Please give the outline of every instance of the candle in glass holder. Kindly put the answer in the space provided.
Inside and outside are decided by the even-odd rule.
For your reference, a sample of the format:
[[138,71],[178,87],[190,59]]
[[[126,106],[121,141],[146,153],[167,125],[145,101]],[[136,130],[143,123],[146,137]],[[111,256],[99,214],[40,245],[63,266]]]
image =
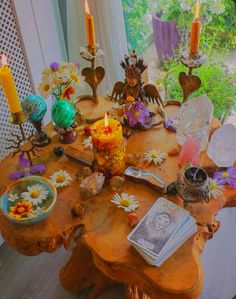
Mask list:
[[196,7],[195,17],[192,23],[191,31],[190,44],[190,55],[194,55],[198,54],[199,50],[200,36],[201,24],[199,19],[200,9],[200,0],[197,0]]
[[95,30],[94,27],[94,19],[93,15],[91,15],[89,7],[88,2],[89,1],[85,0],[85,14],[86,30],[87,42],[87,46],[90,47],[95,48],[96,46]]
[[7,62],[5,54],[3,54],[1,60],[2,67],[0,67],[0,81],[4,91],[8,104],[10,112],[14,114],[22,111],[22,107],[21,107],[19,99],[13,77],[10,69],[7,65]]
[[181,166],[186,162],[190,162],[192,166],[199,166],[200,152],[200,144],[199,140],[195,137],[187,137],[183,145],[180,153],[179,158],[178,164]]
[[122,127],[120,123],[113,119],[108,119],[106,113],[104,120],[100,120],[95,123],[91,128],[91,133],[93,142],[95,159],[95,167],[97,170],[102,172],[108,177],[121,174],[125,167],[125,147],[123,143]]

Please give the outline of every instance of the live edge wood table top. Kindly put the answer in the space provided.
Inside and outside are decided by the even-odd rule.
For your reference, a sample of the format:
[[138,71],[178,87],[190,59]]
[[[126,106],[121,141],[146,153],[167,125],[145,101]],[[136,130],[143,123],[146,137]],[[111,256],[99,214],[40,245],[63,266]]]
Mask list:
[[[43,252],[53,252],[63,245],[67,249],[73,247],[72,254],[68,262],[60,271],[60,279],[63,286],[70,291],[76,291],[93,284],[89,297],[94,298],[106,287],[119,281],[126,285],[126,298],[133,299],[156,298],[173,299],[197,298],[201,292],[203,277],[203,271],[200,260],[200,255],[206,241],[213,235],[217,225],[215,217],[219,210],[226,206],[236,206],[236,190],[227,190],[221,198],[211,200],[209,204],[204,203],[188,205],[187,208],[198,223],[198,232],[188,240],[159,268],[148,265],[138,253],[131,246],[127,240],[127,236],[132,229],[129,225],[127,215],[123,210],[116,208],[110,201],[114,192],[106,186],[99,195],[86,201],[81,199],[78,190],[78,182],[75,176],[83,166],[63,156],[59,158],[53,154],[53,147],[59,146],[58,137],[50,125],[46,128],[52,138],[52,143],[40,151],[40,158],[47,162],[47,169],[44,176],[48,177],[53,174],[56,170],[63,169],[70,173],[72,180],[71,185],[58,191],[58,196],[56,205],[49,217],[42,222],[27,226],[11,223],[0,213],[0,231],[7,243],[18,252],[27,255],[37,255]],[[161,126],[147,131],[135,132],[129,139],[127,145],[127,152],[141,154],[151,149],[159,149],[163,152],[167,152],[176,145],[175,133],[170,132]],[[147,186],[126,181],[124,191],[135,195],[139,201],[140,207],[135,211],[140,220],[160,195]],[[177,164],[178,156],[167,158],[160,168],[153,166],[143,166],[157,173],[165,180],[167,184],[175,180],[180,169]],[[84,115],[90,118],[101,116],[111,107],[113,103],[101,97],[98,105],[88,101],[77,104]],[[0,163],[1,186],[6,186],[10,183],[8,175],[16,170],[18,156],[13,159],[10,155]],[[85,207],[85,212],[83,216],[77,217],[72,216],[71,209],[75,204],[81,202]],[[82,141],[84,137],[80,134],[77,141],[72,145],[84,151]],[[201,159],[201,166],[212,164],[203,152]],[[172,117],[177,111],[177,107],[167,107],[167,113]],[[183,205],[182,200],[177,197],[169,199],[178,204]],[[212,126],[217,127],[218,123],[214,120]]]

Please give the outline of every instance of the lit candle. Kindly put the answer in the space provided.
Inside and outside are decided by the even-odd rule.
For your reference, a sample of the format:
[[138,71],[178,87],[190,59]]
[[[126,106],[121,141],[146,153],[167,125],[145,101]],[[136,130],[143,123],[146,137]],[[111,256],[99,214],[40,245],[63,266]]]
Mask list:
[[117,121],[113,119],[108,119],[106,113],[104,120],[100,120],[95,123],[91,128],[91,133],[93,142],[94,150],[96,165],[98,171],[101,171],[107,175],[110,176],[121,174],[124,169],[125,165],[124,159],[125,155],[125,148],[123,144],[123,139],[122,128],[121,124]]
[[95,48],[96,46],[95,30],[94,27],[94,18],[90,13],[89,5],[87,0],[85,0],[85,12],[86,16],[85,17],[86,24],[87,42],[87,46],[90,47]]
[[1,59],[1,63],[2,67],[0,67],[0,81],[4,91],[9,107],[11,113],[17,113],[22,111],[22,110],[18,96],[17,91],[15,86],[13,77],[10,69],[7,65],[7,60],[5,54],[3,54]]
[[192,23],[191,31],[190,44],[190,55],[194,55],[198,54],[199,49],[200,37],[201,24],[199,19],[200,9],[200,0],[197,0],[196,7],[195,15],[194,19]]

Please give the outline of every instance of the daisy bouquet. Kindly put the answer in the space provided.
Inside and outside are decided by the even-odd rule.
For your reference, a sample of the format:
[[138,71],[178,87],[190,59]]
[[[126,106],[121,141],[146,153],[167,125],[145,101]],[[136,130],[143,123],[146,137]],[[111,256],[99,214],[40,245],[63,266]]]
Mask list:
[[50,63],[50,67],[43,69],[42,74],[41,81],[38,87],[38,90],[42,97],[47,98],[52,95],[57,99],[66,99],[70,102],[72,96],[77,94],[77,89],[80,84],[81,86],[82,81],[79,74],[79,64],[69,63],[64,62],[60,63],[56,62]]

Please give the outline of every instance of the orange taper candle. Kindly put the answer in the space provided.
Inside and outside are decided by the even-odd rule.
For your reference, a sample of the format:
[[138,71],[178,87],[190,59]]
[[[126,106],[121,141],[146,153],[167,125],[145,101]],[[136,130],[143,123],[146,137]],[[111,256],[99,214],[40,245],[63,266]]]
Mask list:
[[7,60],[5,54],[3,54],[1,60],[2,67],[0,67],[0,81],[4,91],[9,107],[11,113],[17,113],[22,111],[22,110],[14,81],[10,68],[7,65]]
[[197,0],[196,6],[196,10],[195,17],[192,23],[191,31],[190,44],[190,55],[194,55],[198,54],[199,50],[200,36],[201,24],[199,19],[200,9],[200,0]]
[[95,30],[94,27],[94,17],[91,15],[89,7],[88,2],[89,1],[85,0],[85,11],[86,17],[85,15],[86,24],[87,42],[87,46],[95,48],[96,46]]

